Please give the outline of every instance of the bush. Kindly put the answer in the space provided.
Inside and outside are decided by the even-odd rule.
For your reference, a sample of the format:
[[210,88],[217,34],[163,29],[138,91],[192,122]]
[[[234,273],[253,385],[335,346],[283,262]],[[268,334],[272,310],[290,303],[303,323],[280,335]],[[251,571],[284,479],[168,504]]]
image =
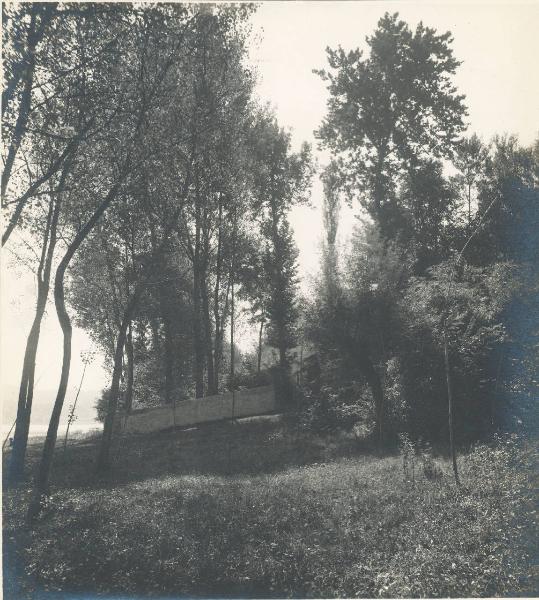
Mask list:
[[363,389],[356,382],[336,388],[328,385],[323,386],[318,390],[312,386],[304,386],[299,389],[299,400],[296,418],[298,427],[303,430],[317,432],[330,432],[340,430],[351,430],[358,422],[368,420],[371,415],[370,401],[366,397]]

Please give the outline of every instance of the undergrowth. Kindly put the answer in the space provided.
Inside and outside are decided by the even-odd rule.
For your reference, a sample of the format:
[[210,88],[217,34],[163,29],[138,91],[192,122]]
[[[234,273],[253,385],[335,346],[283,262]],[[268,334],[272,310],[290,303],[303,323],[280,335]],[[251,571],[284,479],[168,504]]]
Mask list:
[[[530,549],[536,534],[531,504],[529,458],[512,439],[499,441],[493,446],[479,446],[459,459],[463,487],[455,487],[447,460],[417,456],[413,481],[403,469],[403,455],[341,457],[256,474],[242,473],[177,472],[115,485],[95,484],[95,488],[57,486],[35,531],[27,534],[23,555],[28,589],[148,595],[282,597],[418,597],[534,595]],[[22,507],[26,504],[28,492],[24,487],[4,494],[5,535],[15,537],[21,534]],[[287,433],[275,428],[258,437],[284,437]],[[435,469],[437,476],[431,478],[429,469]]]

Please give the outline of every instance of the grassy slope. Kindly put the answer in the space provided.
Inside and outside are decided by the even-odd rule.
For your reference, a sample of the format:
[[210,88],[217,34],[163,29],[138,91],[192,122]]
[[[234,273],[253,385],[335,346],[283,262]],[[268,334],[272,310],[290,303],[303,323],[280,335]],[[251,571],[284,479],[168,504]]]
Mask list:
[[[332,597],[460,596],[534,594],[523,555],[533,536],[525,489],[530,485],[523,470],[510,465],[515,455],[508,447],[478,449],[460,460],[465,488],[456,492],[446,462],[438,460],[445,474],[440,480],[428,481],[417,462],[415,486],[403,480],[402,460],[397,456],[379,457],[359,453],[355,440],[291,435],[281,423],[269,422],[211,425],[197,430],[123,439],[115,471],[103,480],[91,475],[96,450],[94,441],[72,444],[65,457],[59,450],[55,468],[57,476],[50,504],[34,533],[26,537],[25,565],[39,587],[72,591],[186,595]],[[5,540],[24,539],[19,528],[28,491],[26,486],[4,495]]]

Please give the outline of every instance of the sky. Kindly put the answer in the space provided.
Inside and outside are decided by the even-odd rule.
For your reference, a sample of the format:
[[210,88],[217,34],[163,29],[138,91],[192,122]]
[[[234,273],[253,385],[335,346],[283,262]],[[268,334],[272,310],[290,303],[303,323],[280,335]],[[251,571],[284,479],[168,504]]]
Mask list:
[[[372,33],[384,11],[397,12],[412,28],[420,21],[440,32],[451,31],[454,37],[453,47],[456,58],[463,61],[454,79],[459,92],[465,94],[469,113],[469,130],[487,140],[497,133],[517,133],[522,144],[530,145],[539,134],[539,70],[536,65],[539,54],[539,2],[465,2],[280,2],[262,2],[252,20],[256,37],[251,46],[251,61],[257,68],[259,79],[257,94],[262,101],[273,105],[280,124],[291,131],[294,149],[298,149],[303,141],[312,143],[321,166],[329,159],[325,153],[318,151],[313,132],[320,124],[325,114],[327,95],[324,82],[311,70],[326,67],[325,47],[366,48],[365,38]],[[36,285],[33,276],[6,251],[2,251],[0,344],[0,380],[4,394],[18,385],[26,337],[32,321]],[[305,290],[318,265],[321,230],[321,184],[315,180],[312,192],[312,207],[296,208],[291,216],[300,253],[300,268]],[[53,390],[58,386],[61,358],[61,332],[57,322],[53,305],[49,303],[48,313],[43,325],[36,374],[36,402],[40,399],[39,390]],[[91,348],[91,343],[85,333],[74,328],[73,356],[67,403],[74,394],[82,373],[81,352]],[[109,376],[97,359],[86,371],[85,390],[100,390],[107,384]],[[348,234],[354,221],[353,210],[345,210],[341,218],[341,229]]]

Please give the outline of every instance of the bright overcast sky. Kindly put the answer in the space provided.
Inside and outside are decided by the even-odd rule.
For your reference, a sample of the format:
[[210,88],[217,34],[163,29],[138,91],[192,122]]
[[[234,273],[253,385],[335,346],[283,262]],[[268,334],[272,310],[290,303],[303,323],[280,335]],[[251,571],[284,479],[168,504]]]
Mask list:
[[[420,21],[443,32],[450,29],[455,37],[453,47],[457,59],[464,61],[454,79],[459,91],[466,95],[469,114],[470,132],[476,132],[486,140],[496,133],[516,133],[523,144],[530,145],[539,133],[539,69],[536,64],[539,53],[539,2],[503,3],[353,2],[271,2],[261,4],[253,20],[254,29],[263,37],[252,48],[251,57],[259,72],[260,82],[258,93],[261,100],[270,102],[274,107],[281,125],[292,130],[295,148],[306,140],[316,145],[313,134],[324,116],[327,96],[324,84],[311,70],[326,67],[325,48],[341,45],[346,49],[365,48],[365,37],[371,34],[385,11],[396,12],[413,27]],[[2,283],[2,313],[1,376],[3,384],[18,385],[25,340],[31,323],[35,292],[34,281],[19,268],[20,279],[4,269]],[[292,217],[300,253],[301,272],[305,276],[316,269],[321,226],[319,210],[321,189],[317,183],[313,189],[313,208],[296,210]],[[49,315],[44,324],[37,368],[37,390],[57,388],[61,356],[61,334],[53,308],[50,304]],[[70,390],[78,382],[82,369],[78,353],[90,346],[83,332],[75,331]],[[105,386],[108,376],[97,363],[87,372],[86,389],[99,389]],[[6,251],[3,256],[4,268],[9,255]],[[322,164],[326,157],[319,155]]]

